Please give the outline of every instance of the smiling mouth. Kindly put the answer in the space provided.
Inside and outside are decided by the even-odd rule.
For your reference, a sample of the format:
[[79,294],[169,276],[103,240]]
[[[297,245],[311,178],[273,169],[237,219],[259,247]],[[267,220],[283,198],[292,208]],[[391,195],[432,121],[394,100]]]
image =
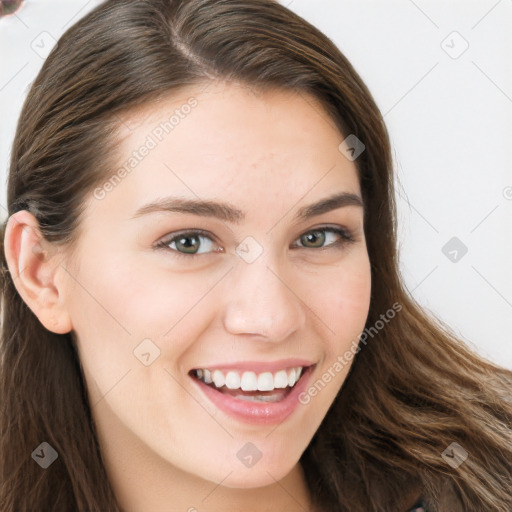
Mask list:
[[194,369],[189,372],[190,376],[218,392],[241,400],[257,402],[278,402],[284,400],[311,367],[299,366],[280,370],[276,372],[264,372],[258,373],[250,371],[239,371],[235,370],[223,371],[216,369]]

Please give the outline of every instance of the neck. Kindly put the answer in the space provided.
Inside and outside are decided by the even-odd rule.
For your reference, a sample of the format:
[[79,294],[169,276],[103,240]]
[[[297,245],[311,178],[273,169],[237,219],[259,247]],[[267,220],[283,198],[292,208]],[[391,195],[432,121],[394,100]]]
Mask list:
[[102,408],[101,414],[97,415],[96,424],[100,448],[108,477],[122,512],[143,512],[161,510],[192,512],[224,512],[228,510],[244,510],[244,512],[267,512],[277,510],[281,512],[313,512],[313,510],[302,468],[298,462],[285,477],[269,485],[256,488],[229,488],[229,473],[218,482],[211,482],[177,468],[144,445],[135,435],[124,428],[106,405],[101,403],[97,406]]

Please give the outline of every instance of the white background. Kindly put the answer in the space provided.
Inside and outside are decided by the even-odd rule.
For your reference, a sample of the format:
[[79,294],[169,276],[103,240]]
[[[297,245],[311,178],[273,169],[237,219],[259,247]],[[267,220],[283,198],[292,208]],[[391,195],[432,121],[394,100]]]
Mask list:
[[[408,289],[431,312],[446,322],[482,355],[512,369],[512,67],[511,51],[512,0],[444,1],[418,0],[281,0],[283,4],[304,17],[331,38],[348,58],[367,84],[384,116],[391,136],[397,174],[401,269]],[[67,28],[100,2],[96,0],[33,0],[26,3],[17,14],[0,20],[0,212],[2,220],[6,217],[6,185],[9,153],[18,116],[28,88],[42,64],[47,51]],[[455,236],[468,248],[464,256],[458,248],[445,249],[454,262],[443,253],[442,248]]]

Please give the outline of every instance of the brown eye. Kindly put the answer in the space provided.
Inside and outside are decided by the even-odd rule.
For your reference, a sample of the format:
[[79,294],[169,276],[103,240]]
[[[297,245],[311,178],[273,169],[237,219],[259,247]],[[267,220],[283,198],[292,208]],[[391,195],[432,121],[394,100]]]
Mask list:
[[313,231],[301,236],[301,242],[304,246],[309,247],[321,247],[325,243],[326,237],[325,232],[320,230],[318,231]]
[[355,242],[351,234],[342,229],[329,227],[330,228],[321,228],[312,230],[305,233],[299,238],[300,242],[300,247],[309,248],[321,248],[319,249],[327,248],[331,246],[338,246],[348,242]]
[[213,252],[220,252],[212,238],[206,232],[200,231],[189,231],[187,232],[183,232],[169,236],[156,244],[157,247],[162,248],[166,248],[180,255],[185,255],[193,256]]
[[196,235],[191,235],[187,236],[181,236],[178,238],[176,238],[174,242],[178,251],[190,254],[191,253],[195,253],[198,251],[201,244],[200,237]]

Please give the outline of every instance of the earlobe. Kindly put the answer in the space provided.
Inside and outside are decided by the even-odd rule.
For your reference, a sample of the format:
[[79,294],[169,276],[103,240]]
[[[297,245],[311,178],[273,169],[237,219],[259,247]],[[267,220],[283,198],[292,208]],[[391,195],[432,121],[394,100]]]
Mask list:
[[57,286],[56,275],[60,268],[59,254],[54,245],[47,241],[40,232],[38,221],[30,212],[23,210],[10,216],[7,222],[4,240],[4,246],[6,261],[16,289],[24,301],[47,329],[58,334],[65,334],[72,330],[71,319],[65,307],[62,290]]

